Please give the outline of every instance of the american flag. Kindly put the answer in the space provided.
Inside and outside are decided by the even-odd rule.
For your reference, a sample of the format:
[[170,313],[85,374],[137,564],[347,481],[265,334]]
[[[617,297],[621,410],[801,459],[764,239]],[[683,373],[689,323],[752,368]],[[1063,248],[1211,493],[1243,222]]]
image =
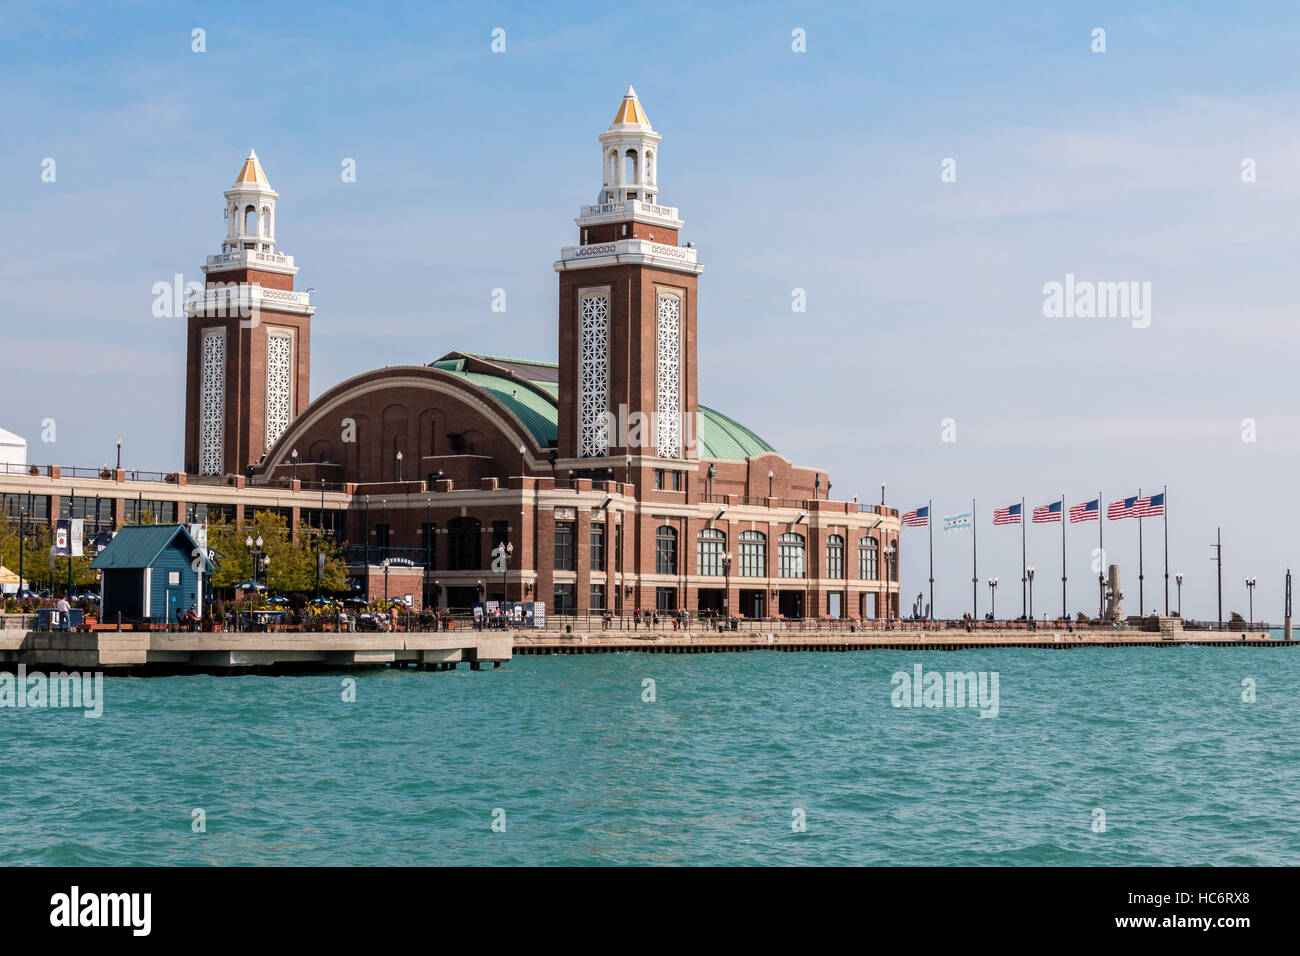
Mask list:
[[1100,510],[1100,498],[1094,500],[1069,507],[1069,517],[1071,523],[1099,520]]
[[1162,493],[1139,499],[1133,511],[1134,516],[1139,518],[1164,516],[1164,494]]
[[1061,515],[1062,503],[1058,501],[1048,505],[1036,507],[1033,511],[1032,523],[1049,523],[1061,521]]
[[929,516],[929,508],[926,506],[907,512],[902,516],[901,521],[904,526],[917,527],[924,527],[928,526]]
[[1136,496],[1132,496],[1113,502],[1108,506],[1107,517],[1110,520],[1116,520],[1135,516],[1135,506],[1141,499]]
[[1017,524],[1021,524],[1022,508],[1022,504],[1013,504],[1013,505],[995,510],[993,517],[993,525]]

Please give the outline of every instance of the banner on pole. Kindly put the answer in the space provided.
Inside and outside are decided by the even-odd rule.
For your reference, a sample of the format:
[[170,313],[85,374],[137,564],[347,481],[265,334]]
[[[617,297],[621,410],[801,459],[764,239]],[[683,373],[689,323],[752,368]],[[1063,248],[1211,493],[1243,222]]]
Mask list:
[[83,556],[84,529],[84,519],[80,518],[71,519],[70,534],[70,552],[73,557],[79,557]]

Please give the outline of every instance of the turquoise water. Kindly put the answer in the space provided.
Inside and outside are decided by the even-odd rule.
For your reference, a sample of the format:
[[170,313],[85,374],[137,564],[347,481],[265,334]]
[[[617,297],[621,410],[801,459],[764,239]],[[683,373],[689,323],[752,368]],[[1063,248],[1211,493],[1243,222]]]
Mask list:
[[[437,673],[382,671],[356,674],[356,703],[341,700],[343,676],[109,678],[103,718],[89,721],[75,711],[0,709],[0,864],[1295,864],[1300,861],[1300,830],[1293,807],[1300,788],[1300,654],[1294,649],[1178,649],[997,650],[953,653],[610,655],[518,658],[496,670]],[[907,709],[891,706],[891,674],[925,669],[999,672],[999,715],[982,719],[976,709]],[[191,832],[192,809],[205,809],[207,833]],[[1255,703],[1241,702],[1245,677],[1257,684]],[[1105,810],[1106,831],[1093,833],[1094,808]],[[642,702],[645,678],[655,681],[656,702]],[[505,833],[491,829],[497,808],[504,811]],[[805,832],[792,830],[796,807],[804,812]]]

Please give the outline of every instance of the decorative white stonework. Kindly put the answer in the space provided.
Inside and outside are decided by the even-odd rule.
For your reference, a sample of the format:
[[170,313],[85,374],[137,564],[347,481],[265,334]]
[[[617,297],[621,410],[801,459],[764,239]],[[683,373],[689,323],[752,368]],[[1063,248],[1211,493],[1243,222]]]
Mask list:
[[681,458],[682,432],[681,407],[681,300],[673,296],[660,296],[657,305],[656,413],[655,418],[656,453],[660,458]]
[[580,305],[578,381],[579,386],[578,447],[579,457],[603,457],[608,451],[608,423],[607,418],[609,379],[608,344],[608,296],[606,292],[583,294]]
[[225,329],[208,329],[202,334],[201,345],[200,412],[199,437],[199,471],[201,475],[221,475],[224,471],[224,423],[225,345]]
[[266,448],[271,448],[287,428],[290,422],[292,405],[292,364],[293,342],[291,334],[271,332],[267,338],[266,386]]

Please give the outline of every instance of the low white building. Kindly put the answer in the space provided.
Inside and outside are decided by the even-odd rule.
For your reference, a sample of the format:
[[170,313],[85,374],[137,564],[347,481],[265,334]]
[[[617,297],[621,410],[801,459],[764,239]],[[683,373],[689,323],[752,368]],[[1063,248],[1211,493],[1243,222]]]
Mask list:
[[27,442],[24,438],[0,428],[0,466],[9,465],[25,466],[27,462]]

